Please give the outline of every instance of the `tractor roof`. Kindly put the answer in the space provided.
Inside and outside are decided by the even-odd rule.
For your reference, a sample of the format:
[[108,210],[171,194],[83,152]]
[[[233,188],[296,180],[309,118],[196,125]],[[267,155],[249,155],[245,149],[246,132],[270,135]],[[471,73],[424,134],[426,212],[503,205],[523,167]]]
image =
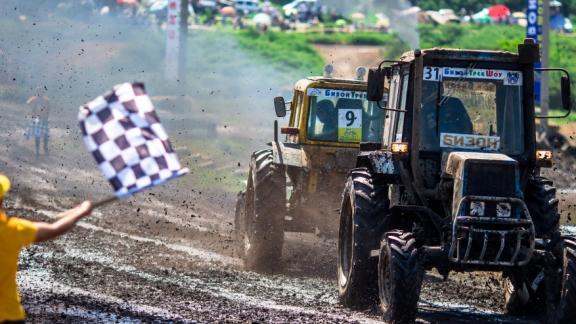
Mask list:
[[318,86],[322,87],[338,89],[342,88],[349,89],[357,89],[360,87],[365,89],[367,85],[366,81],[355,80],[351,79],[336,78],[316,77],[307,77],[309,78],[299,80],[295,85],[295,89],[301,91],[305,91],[310,85],[314,84]]
[[[425,59],[451,60],[474,61],[502,62],[505,63],[517,63],[520,57],[515,53],[504,51],[473,50],[467,50],[443,48],[434,48],[430,49],[422,50],[422,54]],[[414,51],[404,53],[401,57],[401,61],[409,62],[415,59]]]

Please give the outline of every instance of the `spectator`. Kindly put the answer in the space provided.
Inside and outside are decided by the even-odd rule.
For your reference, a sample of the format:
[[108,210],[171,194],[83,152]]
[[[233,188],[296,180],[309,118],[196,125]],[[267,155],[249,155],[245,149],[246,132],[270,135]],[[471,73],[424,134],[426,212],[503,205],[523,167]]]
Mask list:
[[47,157],[49,154],[48,146],[49,134],[49,120],[50,106],[49,99],[43,95],[45,88],[37,88],[36,95],[31,97],[27,100],[27,104],[30,105],[32,111],[31,120],[26,133],[26,138],[34,137],[35,141],[35,155],[38,160],[40,151],[40,143],[42,140],[43,144],[44,153]]

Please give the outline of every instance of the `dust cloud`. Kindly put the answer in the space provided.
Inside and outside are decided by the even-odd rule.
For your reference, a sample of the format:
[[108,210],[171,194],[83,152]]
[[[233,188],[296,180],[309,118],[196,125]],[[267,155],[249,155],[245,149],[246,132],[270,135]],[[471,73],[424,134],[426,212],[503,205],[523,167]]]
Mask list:
[[[14,120],[14,129],[5,146],[22,146],[23,150],[3,151],[6,159],[20,159],[16,155],[33,155],[33,142],[24,142],[22,134],[27,123],[25,102],[28,97],[40,93],[49,97],[51,101],[50,123],[53,128],[51,135],[52,158],[64,169],[95,169],[95,164],[84,150],[77,124],[77,110],[79,106],[106,91],[119,82],[143,81],[184,164],[193,168],[193,182],[204,182],[205,186],[231,184],[221,179],[235,178],[237,187],[250,160],[250,152],[263,148],[273,137],[273,122],[275,118],[272,98],[280,94],[290,98],[290,90],[294,81],[304,76],[301,71],[288,72],[262,63],[260,58],[244,51],[238,44],[234,36],[226,32],[191,30],[188,49],[188,71],[186,84],[164,78],[165,32],[155,25],[144,25],[133,20],[110,15],[102,16],[85,8],[59,8],[53,0],[39,5],[34,1],[6,1],[0,10],[0,27],[3,32],[0,38],[0,100],[18,105],[23,115],[7,118],[8,110],[0,111],[0,120]],[[31,157],[29,164],[49,168],[53,165],[37,163]],[[198,174],[204,170],[209,171],[210,179]]]
[[405,0],[323,0],[322,3],[331,7],[339,8],[343,13],[348,14],[355,12],[377,12],[384,13],[390,20],[391,29],[399,36],[402,41],[409,45],[411,49],[419,48],[420,44],[419,33],[417,27],[417,18],[416,13],[409,10],[412,6],[409,1]]

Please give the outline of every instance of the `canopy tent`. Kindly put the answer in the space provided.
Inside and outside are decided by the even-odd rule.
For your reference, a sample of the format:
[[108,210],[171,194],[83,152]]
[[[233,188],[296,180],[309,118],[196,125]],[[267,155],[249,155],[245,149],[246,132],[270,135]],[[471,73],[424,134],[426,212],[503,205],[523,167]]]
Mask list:
[[511,15],[511,11],[507,6],[500,4],[496,5],[494,5],[488,8],[488,14],[492,19],[497,20],[503,20],[507,18],[507,17]]

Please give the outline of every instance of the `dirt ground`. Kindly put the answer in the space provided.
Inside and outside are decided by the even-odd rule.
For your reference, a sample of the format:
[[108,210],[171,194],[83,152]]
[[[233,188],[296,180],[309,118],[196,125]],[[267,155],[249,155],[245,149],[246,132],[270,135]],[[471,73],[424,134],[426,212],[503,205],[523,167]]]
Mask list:
[[[29,248],[22,255],[18,280],[30,322],[270,322],[281,323],[380,322],[380,314],[374,309],[355,313],[338,305],[335,275],[336,241],[309,235],[288,234],[283,261],[285,270],[281,274],[266,276],[243,271],[241,260],[235,256],[230,234],[232,230],[234,195],[226,192],[200,192],[183,179],[98,210],[64,238]],[[97,200],[106,197],[110,190],[82,146],[78,131],[63,120],[54,119],[51,143],[52,153],[49,157],[34,158],[32,142],[27,142],[22,135],[21,118],[22,105],[4,102],[0,117],[7,129],[1,133],[0,169],[14,179],[14,189],[6,201],[8,213],[36,220],[52,220],[58,212],[88,198]],[[503,297],[498,274],[455,274],[445,282],[436,273],[429,273],[425,281],[418,318],[420,323],[449,322],[526,322],[526,320],[503,316]]]

